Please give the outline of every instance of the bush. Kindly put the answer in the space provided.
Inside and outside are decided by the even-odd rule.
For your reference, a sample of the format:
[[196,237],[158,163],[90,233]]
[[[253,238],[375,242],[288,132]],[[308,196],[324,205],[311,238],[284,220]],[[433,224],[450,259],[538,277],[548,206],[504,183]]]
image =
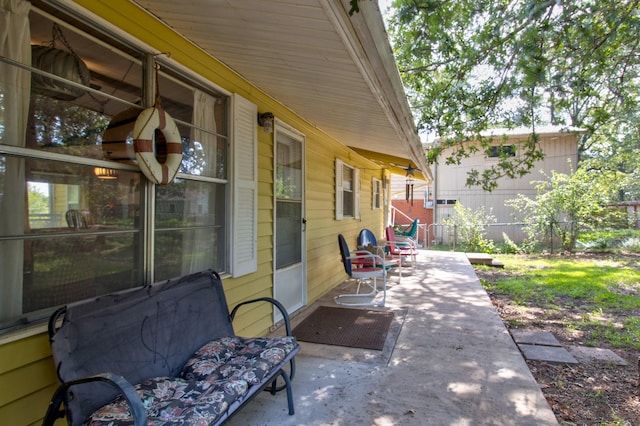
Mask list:
[[573,251],[578,243],[578,235],[586,231],[607,227],[618,226],[624,222],[624,215],[619,211],[609,209],[610,200],[607,198],[606,181],[601,174],[580,169],[569,175],[552,171],[546,180],[535,181],[536,197],[532,198],[520,194],[514,199],[505,201],[505,205],[513,207],[527,224],[524,229],[530,239],[543,243],[552,248],[555,241],[559,242],[566,251]]
[[490,213],[485,212],[484,207],[474,211],[464,207],[461,203],[457,202],[454,207],[454,212],[452,216],[446,218],[441,222],[455,229],[456,236],[467,251],[490,253],[495,251],[495,247],[493,241],[485,238],[487,224],[496,222],[495,217]]

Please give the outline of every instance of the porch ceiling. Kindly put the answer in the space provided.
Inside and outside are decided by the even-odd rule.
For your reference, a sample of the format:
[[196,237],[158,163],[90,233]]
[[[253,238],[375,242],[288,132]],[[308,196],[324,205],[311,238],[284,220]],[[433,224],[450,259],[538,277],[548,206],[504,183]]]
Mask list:
[[186,2],[171,0],[134,0],[137,4],[257,86],[266,93],[320,129],[350,147],[395,156],[413,164],[430,175],[384,26],[381,14],[376,1],[360,1],[360,13],[348,16],[349,0],[193,0]]

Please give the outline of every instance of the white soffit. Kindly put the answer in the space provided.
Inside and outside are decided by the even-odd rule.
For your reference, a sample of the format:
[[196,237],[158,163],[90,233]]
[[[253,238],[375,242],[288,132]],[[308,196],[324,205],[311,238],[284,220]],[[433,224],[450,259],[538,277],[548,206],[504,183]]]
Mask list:
[[348,16],[349,0],[192,0],[185,2],[170,0],[136,0],[138,4],[179,33],[317,127],[349,146],[410,159],[420,168],[426,168],[420,142],[391,50],[377,1],[360,1],[360,13]]

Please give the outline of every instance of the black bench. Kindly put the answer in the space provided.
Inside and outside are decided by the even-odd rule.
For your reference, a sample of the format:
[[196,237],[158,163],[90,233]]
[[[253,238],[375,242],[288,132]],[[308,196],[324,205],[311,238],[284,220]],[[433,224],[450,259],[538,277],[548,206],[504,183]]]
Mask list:
[[[54,393],[43,423],[52,426],[57,418],[66,416],[69,425],[89,424],[94,425],[220,425],[261,390],[267,390],[274,394],[286,388],[290,416],[294,413],[291,380],[295,373],[294,355],[301,349],[291,333],[288,315],[284,307],[272,298],[261,298],[241,303],[229,312],[220,277],[216,272],[210,270],[143,287],[109,294],[63,307],[52,315],[49,322],[49,332],[53,356],[61,384]],[[265,301],[271,303],[282,312],[287,336],[267,338],[246,338],[235,336],[232,323],[238,308],[246,304]]]

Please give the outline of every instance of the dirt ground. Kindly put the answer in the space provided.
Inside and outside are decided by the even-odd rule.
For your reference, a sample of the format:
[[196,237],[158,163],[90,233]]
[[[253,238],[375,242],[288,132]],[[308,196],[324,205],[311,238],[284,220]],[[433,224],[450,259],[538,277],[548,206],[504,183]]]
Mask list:
[[[604,361],[593,361],[570,365],[527,360],[527,364],[561,425],[602,425],[633,426],[640,425],[640,351],[614,348],[602,343],[599,347],[610,349],[626,361],[626,366],[614,365]],[[551,332],[563,346],[588,346],[589,330],[581,330],[571,327],[571,319],[579,320],[582,313],[580,306],[567,306],[552,315],[536,306],[518,307],[507,297],[489,293],[490,298],[507,327]],[[479,278],[491,281],[510,273],[502,269],[476,269]],[[633,315],[640,316],[640,312],[634,312]],[[629,315],[628,311],[619,315]]]

